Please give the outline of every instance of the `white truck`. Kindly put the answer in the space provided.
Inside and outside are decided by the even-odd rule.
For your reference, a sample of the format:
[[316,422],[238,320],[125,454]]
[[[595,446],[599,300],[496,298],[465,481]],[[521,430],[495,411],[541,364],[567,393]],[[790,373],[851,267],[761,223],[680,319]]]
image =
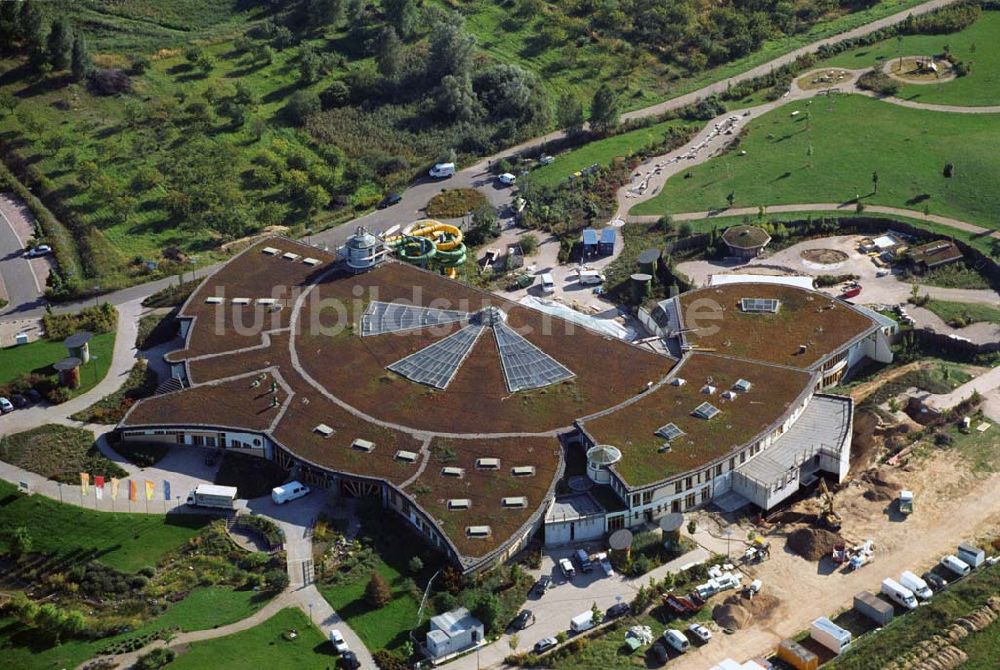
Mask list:
[[436,163],[429,171],[429,176],[436,179],[451,178],[456,172],[456,167],[454,162],[445,162],[443,163]]
[[881,584],[881,593],[897,604],[909,610],[917,609],[918,604],[915,596],[912,591],[890,578],[885,578]]
[[236,487],[221,486],[206,484],[201,484],[188,494],[186,501],[187,505],[202,507],[232,510],[234,507],[238,492]]
[[926,581],[919,577],[914,573],[910,571],[904,571],[901,575],[900,584],[914,593],[920,600],[927,600],[931,598],[933,594]]

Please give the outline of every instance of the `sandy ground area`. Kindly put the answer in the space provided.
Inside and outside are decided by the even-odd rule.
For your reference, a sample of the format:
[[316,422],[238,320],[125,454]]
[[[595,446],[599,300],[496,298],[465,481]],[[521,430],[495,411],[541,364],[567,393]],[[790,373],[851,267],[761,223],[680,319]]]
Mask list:
[[17,333],[26,332],[30,341],[35,341],[41,337],[42,332],[41,320],[37,318],[25,318],[21,319],[16,319],[0,321],[0,348],[15,345]]

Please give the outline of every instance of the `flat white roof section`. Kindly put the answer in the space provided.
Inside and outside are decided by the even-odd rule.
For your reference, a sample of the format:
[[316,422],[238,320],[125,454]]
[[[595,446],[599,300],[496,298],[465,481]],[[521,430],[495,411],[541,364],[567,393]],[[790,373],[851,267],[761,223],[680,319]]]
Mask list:
[[512,476],[518,477],[533,476],[535,473],[535,466],[517,466],[512,468]]
[[273,298],[258,298],[256,301],[257,304],[262,305],[273,305],[277,303],[277,299]]
[[353,441],[351,446],[355,449],[369,453],[373,451],[375,447],[374,443],[367,440],[362,439],[358,438]]
[[481,526],[470,526],[466,527],[466,534],[470,537],[489,537],[491,534],[491,527],[483,525]]
[[441,474],[445,476],[458,477],[464,476],[464,469],[457,467],[445,467],[441,469]]
[[504,508],[523,508],[527,507],[528,503],[527,497],[521,496],[517,496],[513,497],[506,497],[502,498],[501,503]]
[[236,305],[246,305],[250,304],[251,300],[250,298],[242,297],[237,298],[233,298],[231,302]]
[[298,259],[301,255],[291,252],[287,252],[283,254],[283,258],[290,260],[294,260]]
[[472,502],[470,499],[462,498],[457,498],[453,499],[448,499],[448,508],[451,510],[461,510],[470,509]]
[[267,255],[274,255],[278,254],[280,250],[276,248],[268,246],[263,248],[262,252]]
[[742,283],[773,284],[791,286],[806,289],[813,289],[813,278],[808,276],[768,275],[744,274],[714,274],[709,277],[708,286],[717,286],[729,284]]
[[212,296],[214,297],[209,297],[204,300],[208,304],[221,304],[224,302],[224,298],[220,297]]
[[310,257],[306,257],[302,262],[310,266],[314,266],[319,265],[321,261],[317,259]]
[[479,458],[476,462],[477,469],[499,469],[500,465],[500,458]]
[[325,424],[321,423],[314,428],[314,432],[318,433],[324,437],[328,437],[334,434],[335,430]]
[[415,462],[419,455],[415,452],[404,450],[398,450],[395,455],[395,459],[407,462]]

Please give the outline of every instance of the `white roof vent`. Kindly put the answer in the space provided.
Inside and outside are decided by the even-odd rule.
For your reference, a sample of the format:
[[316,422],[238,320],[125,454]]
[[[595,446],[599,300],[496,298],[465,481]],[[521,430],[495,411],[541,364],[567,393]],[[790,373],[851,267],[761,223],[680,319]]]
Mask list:
[[314,432],[319,434],[323,436],[324,438],[329,437],[335,433],[334,429],[325,424],[321,423],[314,428]]
[[727,390],[721,394],[721,398],[728,400],[734,400],[737,396],[736,392],[732,390]]
[[534,476],[535,472],[535,466],[517,466],[512,468],[512,476],[519,477]]
[[279,249],[272,247],[268,246],[270,247],[264,247],[262,251],[264,254],[273,256],[279,253]]
[[741,392],[745,392],[749,391],[752,386],[751,382],[747,380],[740,378],[733,384],[732,388],[737,391]]
[[710,384],[706,384],[706,385],[702,387],[701,392],[708,395],[714,395],[718,389],[716,387]]
[[676,377],[671,381],[671,385],[679,387],[684,385],[685,383],[686,385],[686,380],[682,378],[678,377]]
[[506,497],[502,498],[502,506],[505,508],[523,508],[527,507],[528,503],[527,497],[521,496],[514,497]]
[[416,461],[419,455],[415,452],[404,450],[398,450],[395,455],[395,458],[398,460],[411,463]]
[[466,533],[468,537],[475,538],[485,538],[491,535],[491,526],[481,525],[483,526],[470,526],[466,527]]
[[472,500],[465,498],[460,498],[456,499],[448,499],[448,509],[453,510],[463,510],[471,508]]
[[283,254],[283,258],[294,261],[300,257],[300,255],[292,252],[287,252]]
[[441,474],[445,476],[456,477],[464,477],[464,469],[457,467],[445,467],[441,469]]
[[476,469],[486,469],[495,470],[500,468],[500,458],[480,458],[476,460]]
[[273,298],[258,298],[256,301],[257,304],[262,305],[273,305],[277,303],[277,299]]
[[237,298],[233,298],[231,302],[235,305],[247,305],[251,302],[250,298],[242,297]]
[[224,298],[215,296],[211,297],[207,297],[205,300],[205,303],[210,304],[221,304],[224,302]]
[[310,266],[315,266],[319,264],[320,264],[320,260],[310,257],[306,257],[302,262]]
[[368,453],[372,452],[375,448],[375,444],[367,440],[362,439],[358,438],[353,441],[351,446],[355,449]]

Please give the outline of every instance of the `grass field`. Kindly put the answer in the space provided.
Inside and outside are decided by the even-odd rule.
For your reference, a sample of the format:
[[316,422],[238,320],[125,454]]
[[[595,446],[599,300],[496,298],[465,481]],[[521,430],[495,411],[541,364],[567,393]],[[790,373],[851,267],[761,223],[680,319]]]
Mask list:
[[[659,195],[633,208],[631,214],[643,215],[725,209],[729,193],[734,196],[734,207],[824,202],[841,203],[861,196],[864,203],[889,205],[948,216],[996,230],[1000,196],[991,185],[991,176],[1000,171],[1000,155],[993,148],[997,122],[989,115],[945,114],[907,109],[861,96],[833,96],[780,108],[752,122],[740,146],[748,155],[731,152],[690,169],[691,178],[676,177],[667,181]],[[949,179],[942,174],[945,162],[955,163],[955,176]],[[878,171],[878,192],[873,194],[872,173]]]
[[[32,373],[53,376],[58,374],[51,366],[68,355],[64,343],[45,340],[38,340],[32,343],[0,349],[0,384],[8,383],[22,374]],[[80,369],[80,388],[71,392],[72,397],[90,391],[107,373],[112,361],[116,332],[96,334],[90,341],[91,360]]]
[[94,434],[90,431],[62,425],[51,424],[40,426],[30,430],[10,435],[0,436],[0,457],[3,461],[37,474],[66,483],[79,483],[79,472],[88,472],[91,476],[100,475],[107,477],[125,477],[129,474],[119,466],[102,455],[94,444]]
[[[322,633],[313,626],[306,615],[298,609],[284,609],[266,621],[249,630],[224,637],[192,644],[187,652],[179,656],[169,667],[173,670],[212,668],[216,670],[241,670],[247,667],[247,659],[253,659],[253,666],[273,670],[301,670],[305,668],[334,667],[335,661],[332,648]],[[298,634],[294,640],[285,639],[284,633],[294,628]]]
[[[212,517],[205,515],[157,515],[97,512],[63,504],[39,495],[26,496],[17,492],[14,485],[0,481],[0,527],[11,528],[22,526],[28,528],[33,541],[33,550],[65,556],[68,562],[83,562],[95,559],[122,571],[133,572],[145,566],[154,566],[163,553],[180,545],[211,521]],[[0,551],[8,551],[8,537],[0,534]]]
[[268,601],[261,594],[250,590],[236,590],[218,587],[205,587],[195,589],[181,601],[171,606],[164,614],[142,626],[130,635],[134,636],[164,628],[177,628],[183,631],[205,630],[229,624],[246,618],[261,608]]
[[986,304],[963,303],[932,299],[924,306],[938,316],[947,323],[957,320],[966,324],[981,322],[1000,324],[1000,309]]
[[970,27],[956,33],[941,35],[910,35],[883,41],[873,45],[850,50],[818,63],[818,67],[834,66],[857,69],[883,65],[889,59],[910,56],[930,56],[943,53],[946,46],[956,58],[971,65],[971,72],[966,76],[938,84],[904,84],[897,97],[924,103],[976,106],[1000,105],[1000,50],[994,47],[1000,40],[1000,11],[984,11],[982,17]]
[[997,666],[997,661],[1000,657],[1000,620],[996,620],[986,628],[960,641],[956,646],[966,652],[968,660],[961,665],[962,670],[994,670]]
[[672,129],[685,130],[694,130],[701,125],[677,120],[671,120],[588,143],[578,148],[557,155],[552,163],[532,171],[530,179],[535,183],[545,186],[556,185],[576,172],[594,164],[605,166],[611,163],[614,158],[631,156],[645,148],[662,142],[669,136],[668,131]]

